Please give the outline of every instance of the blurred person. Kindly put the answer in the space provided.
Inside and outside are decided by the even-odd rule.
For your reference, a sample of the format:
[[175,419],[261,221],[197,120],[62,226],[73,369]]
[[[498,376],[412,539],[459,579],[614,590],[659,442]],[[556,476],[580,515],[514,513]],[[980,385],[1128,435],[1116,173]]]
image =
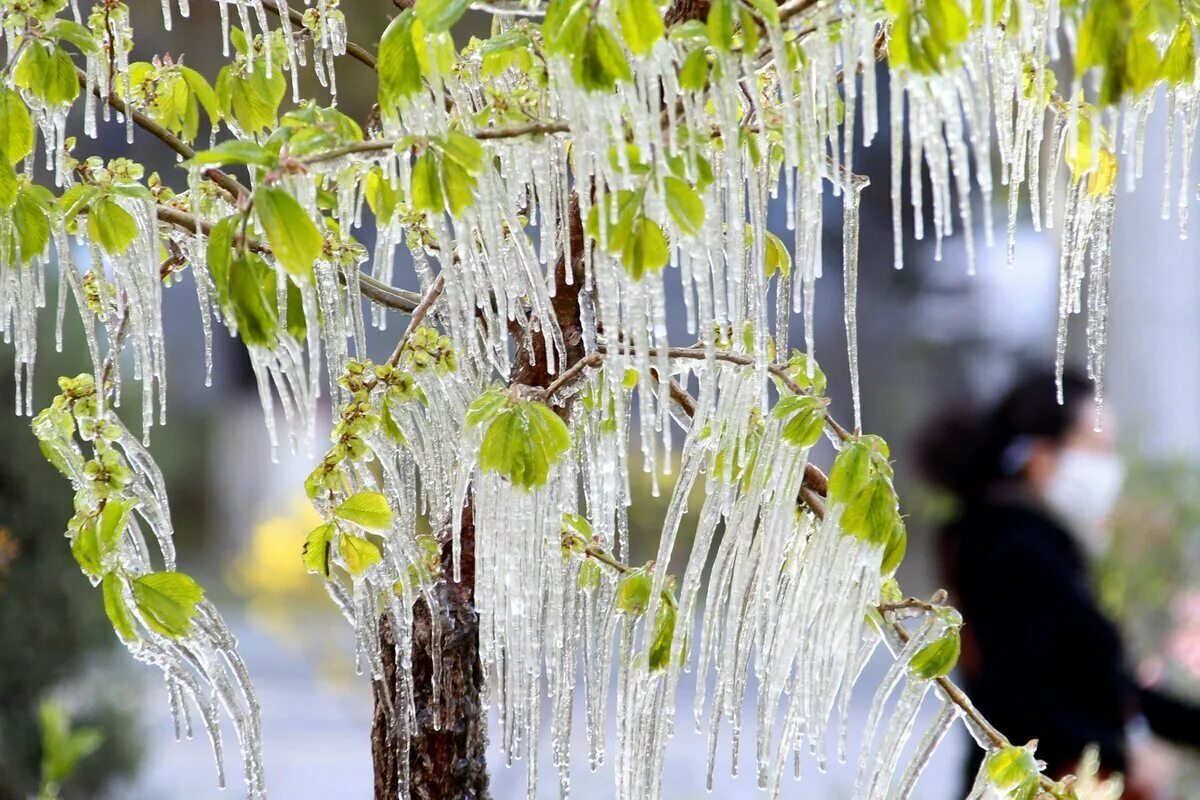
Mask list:
[[[1119,499],[1125,469],[1115,447],[1114,418],[1106,411],[1099,431],[1091,383],[1070,371],[1062,377],[1063,402],[1059,404],[1053,373],[1042,370],[1020,379],[993,407],[975,410],[961,404],[931,419],[918,440],[918,459],[927,479],[953,496],[957,510],[941,531],[939,552],[942,576],[965,620],[960,668],[968,693],[980,711],[1017,745],[1037,738],[1036,756],[1046,762],[1046,774],[1057,778],[1074,771],[1086,747],[1096,745],[1102,774],[1124,773],[1126,799],[1145,800],[1166,796],[1173,783],[1174,757],[1156,737],[1192,747],[1200,745],[1200,708],[1138,683],[1126,660],[1119,632],[1100,609],[1088,575],[1090,562],[1105,551],[1110,536],[1107,522]],[[969,787],[981,762],[982,752],[973,747],[966,767]]]

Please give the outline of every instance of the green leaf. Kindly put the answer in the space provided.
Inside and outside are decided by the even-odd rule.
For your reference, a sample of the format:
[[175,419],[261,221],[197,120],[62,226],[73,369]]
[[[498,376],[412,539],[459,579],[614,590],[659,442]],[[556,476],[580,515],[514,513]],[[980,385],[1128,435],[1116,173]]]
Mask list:
[[303,546],[302,559],[305,566],[309,571],[320,574],[326,578],[330,577],[330,561],[332,540],[337,527],[332,523],[327,523],[319,526],[309,533]]
[[364,194],[368,205],[380,224],[386,224],[392,219],[400,199],[399,193],[393,185],[384,175],[381,167],[375,166],[366,174],[364,181]]
[[392,511],[385,496],[380,493],[371,491],[363,491],[348,497],[333,511],[334,517],[351,522],[367,530],[380,531],[389,529],[392,524]]
[[226,165],[243,164],[270,167],[276,163],[278,156],[277,152],[250,140],[233,139],[222,142],[213,148],[196,153],[189,163],[197,165]]
[[194,98],[204,109],[209,118],[211,124],[215,126],[219,119],[220,114],[218,100],[215,91],[205,78],[195,70],[180,64],[177,69],[191,91]]
[[292,276],[304,281],[312,280],[314,262],[324,253],[324,238],[317,226],[297,200],[283,189],[260,186],[254,193],[254,206],[274,255],[279,262]]
[[0,86],[0,159],[9,164],[16,163],[32,151],[34,140],[33,124],[28,109],[18,93],[6,87]]
[[616,0],[616,14],[620,28],[626,44],[632,53],[640,57],[648,55],[658,41],[665,37],[665,25],[653,0]]
[[575,59],[573,76],[576,82],[587,91],[612,91],[618,82],[631,80],[632,75],[628,63],[618,41],[609,29],[598,23],[592,23],[587,27],[580,50]]
[[733,0],[714,0],[710,5],[707,20],[707,30],[709,42],[714,49],[722,53],[732,52],[734,33],[734,7]]
[[546,483],[552,466],[559,461],[570,447],[570,436],[566,425],[548,406],[536,401],[518,401],[509,403],[495,414],[483,436],[479,457],[480,469],[499,473],[509,479],[514,485],[528,490]]
[[16,86],[26,89],[32,94],[51,106],[69,105],[79,93],[79,84],[74,65],[68,53],[60,47],[46,45],[31,41],[13,72],[13,81]]
[[341,533],[338,539],[338,547],[339,553],[351,574],[357,575],[362,573],[373,564],[379,562],[382,558],[382,553],[377,545],[364,537],[346,533]]
[[71,551],[80,568],[90,575],[95,576],[102,575],[104,571],[101,565],[101,557],[99,541],[97,535],[95,518],[86,518],[75,531],[71,541]]
[[673,176],[667,176],[663,182],[667,209],[680,231],[689,235],[696,236],[702,231],[705,219],[705,208],[702,200],[694,188],[684,180]]
[[116,633],[123,642],[132,642],[137,641],[138,637],[134,620],[127,606],[123,593],[123,580],[115,573],[111,572],[103,576],[101,584],[104,608],[107,615]]
[[648,655],[648,666],[651,672],[664,669],[669,665],[677,615],[675,603],[663,598],[658,607],[652,629]]
[[415,11],[417,18],[421,20],[426,30],[431,33],[447,32],[463,15],[470,6],[470,0],[417,0]]
[[258,254],[251,252],[239,252],[236,258],[231,262],[229,272],[229,298],[227,311],[231,311],[241,338],[248,345],[272,348],[276,346],[280,323],[274,291],[274,273]]
[[242,215],[234,214],[221,219],[210,228],[207,249],[207,267],[216,289],[219,302],[224,309],[230,301],[230,283],[229,278],[233,256],[232,251],[234,232],[240,221]]
[[126,252],[138,235],[138,227],[133,216],[110,197],[102,196],[89,207],[87,225],[88,236],[111,256],[118,256]]
[[413,13],[411,9],[405,9],[389,24],[380,41],[377,68],[379,79],[378,100],[385,114],[394,115],[395,108],[401,101],[411,97],[423,89],[422,73],[412,36]]
[[848,504],[840,519],[843,532],[874,544],[883,545],[889,540],[899,514],[897,507],[896,495],[890,481],[882,475],[877,475],[868,481],[866,485]]
[[441,162],[445,204],[447,209],[453,217],[460,218],[464,210],[472,206],[475,201],[474,191],[476,184],[475,179],[455,161],[445,158]]
[[45,205],[42,201],[40,194],[32,185],[27,184],[19,188],[13,210],[13,221],[20,241],[19,252],[21,262],[27,262],[44,253],[50,240],[51,232],[50,223]]
[[197,605],[203,598],[203,588],[188,575],[178,572],[148,573],[132,581],[132,589],[135,602],[146,624],[152,629],[169,638],[178,638],[190,632]]
[[58,206],[62,214],[63,219],[68,221],[73,219],[93,201],[100,192],[100,188],[92,184],[79,183],[71,187],[61,195],[58,201]]
[[900,565],[906,553],[907,539],[906,528],[902,519],[898,516],[885,546],[880,571],[882,575],[892,574]]
[[1191,22],[1184,22],[1177,29],[1171,39],[1164,54],[1161,67],[1162,77],[1172,84],[1190,83],[1195,78],[1196,66],[1194,40]]
[[786,247],[778,237],[772,233],[766,232],[766,243],[764,265],[765,273],[768,278],[778,273],[788,274],[791,270],[791,257]]
[[790,395],[780,399],[773,411],[774,417],[784,421],[781,432],[783,440],[793,446],[801,449],[810,447],[818,441],[823,433],[825,421],[824,404],[816,397]]
[[622,250],[622,262],[626,269],[635,280],[639,280],[647,273],[660,271],[669,261],[669,246],[665,235],[658,224],[643,216],[638,219]]
[[909,672],[919,679],[928,680],[947,675],[952,671],[958,660],[961,648],[960,634],[957,629],[951,628],[937,640],[924,646],[914,654],[909,664]]
[[710,69],[706,47],[697,47],[687,56],[680,68],[679,75],[679,86],[686,91],[700,91],[707,87]]
[[70,19],[58,18],[45,28],[48,37],[72,43],[84,54],[98,53],[99,48],[90,30],[83,25]]
[[18,191],[17,177],[11,165],[5,161],[0,161],[0,210],[6,211],[12,208],[16,202]]
[[1039,772],[1033,753],[1026,747],[1010,745],[989,754],[985,761],[985,768],[989,779],[998,789],[1011,789],[1031,781],[1037,782]]
[[575,57],[579,42],[583,40],[591,14],[591,3],[587,0],[552,0],[548,6],[542,28],[546,52],[549,56],[559,54]]
[[835,459],[829,478],[828,496],[831,503],[848,502],[866,485],[869,476],[870,462],[870,447],[862,442],[851,442],[845,446]]
[[56,798],[60,796],[57,790],[76,770],[79,763],[97,750],[103,741],[103,735],[97,727],[83,727],[72,729],[70,719],[65,707],[55,700],[47,699],[38,704],[38,722],[41,733],[41,778],[43,789],[38,798]]
[[775,27],[780,26],[780,21],[778,5],[774,0],[747,0],[757,14],[768,26]]
[[618,612],[634,616],[644,614],[649,604],[652,587],[652,576],[644,569],[639,569],[624,575],[618,582],[615,597],[615,606]]
[[442,213],[444,206],[438,156],[432,149],[428,149],[415,158],[410,179],[412,206],[417,212]]
[[128,523],[131,511],[138,503],[137,498],[110,498],[106,503],[100,515],[97,527],[97,535],[102,554],[107,554],[115,550]]

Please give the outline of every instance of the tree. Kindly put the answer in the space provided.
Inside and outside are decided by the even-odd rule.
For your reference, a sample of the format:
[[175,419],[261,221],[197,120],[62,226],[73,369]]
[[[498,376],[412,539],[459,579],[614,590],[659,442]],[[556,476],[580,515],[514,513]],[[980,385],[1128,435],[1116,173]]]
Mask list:
[[[210,342],[215,318],[247,346],[273,440],[277,404],[294,444],[311,432],[321,391],[336,401],[332,444],[305,484],[324,521],[297,550],[356,626],[359,658],[373,679],[376,797],[486,797],[485,702],[497,713],[503,752],[527,760],[532,797],[541,702],[550,702],[556,765],[566,794],[571,710],[580,673],[593,761],[600,761],[610,672],[617,672],[617,796],[656,797],[683,664],[719,678],[706,709],[714,745],[722,722],[742,708],[751,668],[757,679],[757,782],[778,796],[786,763],[839,722],[861,669],[881,641],[895,654],[862,740],[856,795],[906,796],[942,735],[960,718],[988,753],[978,782],[1011,797],[1071,796],[1070,784],[1040,776],[1032,747],[1006,740],[947,677],[958,657],[960,617],[942,599],[906,599],[893,577],[906,543],[886,442],[861,431],[854,331],[858,201],[868,182],[853,171],[854,148],[877,134],[876,61],[887,61],[896,266],[900,266],[906,100],[910,197],[918,238],[925,230],[923,168],[932,179],[932,230],[939,244],[960,217],[968,267],[973,263],[972,177],[982,197],[985,237],[992,239],[993,154],[1007,188],[1010,260],[1024,183],[1034,224],[1056,225],[1059,165],[1064,165],[1060,365],[1068,315],[1088,308],[1089,370],[1102,388],[1108,260],[1120,135],[1140,172],[1140,128],[1164,86],[1186,165],[1197,124],[1194,7],[1173,2],[962,3],[957,0],[785,0],[505,0],[474,5],[492,16],[492,36],[457,46],[451,33],[471,0],[403,0],[373,51],[350,42],[337,0],[292,7],[284,0],[237,0],[219,3],[230,61],[213,80],[169,57],[140,61],[124,3],[3,0],[7,53],[0,104],[0,259],[5,333],[15,341],[17,374],[29,379],[50,252],[60,267],[59,319],[70,297],[83,319],[94,372],[60,380],[61,393],[32,422],[45,455],[76,487],[69,546],[130,654],[163,670],[178,721],[197,711],[221,761],[220,716],[236,727],[248,795],[264,796],[258,706],[232,636],[196,581],[176,568],[167,495],[144,444],[164,403],[161,291],[190,269]],[[854,400],[852,428],[835,421],[813,350],[814,283],[820,272],[825,190],[842,198],[846,318]],[[655,475],[679,430],[685,443],[656,561],[628,564],[629,449],[639,436],[644,468]],[[79,106],[86,135],[104,118],[176,151],[185,175],[147,176],[135,160],[88,157],[68,131],[68,112]],[[377,72],[378,106],[363,122],[301,95],[298,80],[309,61],[333,101],[342,56]],[[688,494],[698,480],[706,488],[684,574],[665,574]],[[140,438],[119,418],[125,348],[143,388]],[[363,326],[409,316],[390,358],[369,361]],[[921,700],[932,691],[943,707],[907,765],[897,763]],[[417,265],[418,291],[391,287],[393,253],[403,241]],[[782,190],[795,236],[791,248],[765,226],[767,205]],[[667,305],[682,306],[695,343],[667,342]],[[805,352],[789,349],[791,310],[804,310]],[[837,449],[828,476],[808,456],[822,438]],[[163,1],[164,24],[189,15],[189,0]],[[1074,60],[1069,92],[1059,94],[1053,66]],[[34,397],[18,386],[17,409],[32,416]],[[353,231],[375,228],[373,259]],[[74,264],[71,240],[88,246],[88,264]],[[900,704],[885,720],[882,706],[898,690]],[[1186,218],[1186,172],[1180,182],[1180,219]]]

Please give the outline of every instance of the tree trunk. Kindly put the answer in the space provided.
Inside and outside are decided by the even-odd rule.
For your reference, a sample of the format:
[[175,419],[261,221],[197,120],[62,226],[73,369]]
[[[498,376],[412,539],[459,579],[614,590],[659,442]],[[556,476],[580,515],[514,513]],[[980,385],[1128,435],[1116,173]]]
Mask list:
[[[400,698],[398,654],[389,616],[384,617],[381,626],[385,679],[374,684],[375,709],[372,737],[376,800],[398,800],[402,795],[410,800],[482,800],[489,797],[486,761],[487,719],[480,702],[484,676],[479,656],[478,616],[474,606],[474,530],[472,508],[468,503],[463,515],[461,545],[461,584],[453,581],[449,530],[443,532],[442,568],[447,577],[436,587],[440,620],[434,626],[428,605],[422,600],[415,605],[411,656],[412,683],[417,725],[408,743],[407,766],[401,732],[389,720],[390,698]],[[434,692],[431,656],[435,647],[440,649],[441,667],[437,696]]]

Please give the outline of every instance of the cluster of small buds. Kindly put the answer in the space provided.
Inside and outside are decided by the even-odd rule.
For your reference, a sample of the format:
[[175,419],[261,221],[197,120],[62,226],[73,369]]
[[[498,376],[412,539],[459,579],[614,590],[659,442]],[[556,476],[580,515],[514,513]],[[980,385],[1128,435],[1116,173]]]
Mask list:
[[402,353],[402,363],[418,373],[430,369],[439,376],[448,374],[457,370],[457,361],[452,341],[448,336],[438,333],[435,329],[422,325],[413,332]]
[[94,269],[86,271],[82,278],[82,287],[86,306],[89,311],[103,319],[106,313],[109,303],[115,299],[115,287]]
[[368,254],[365,247],[351,237],[327,236],[324,245],[324,256],[329,262],[343,267],[356,267],[368,259]]

